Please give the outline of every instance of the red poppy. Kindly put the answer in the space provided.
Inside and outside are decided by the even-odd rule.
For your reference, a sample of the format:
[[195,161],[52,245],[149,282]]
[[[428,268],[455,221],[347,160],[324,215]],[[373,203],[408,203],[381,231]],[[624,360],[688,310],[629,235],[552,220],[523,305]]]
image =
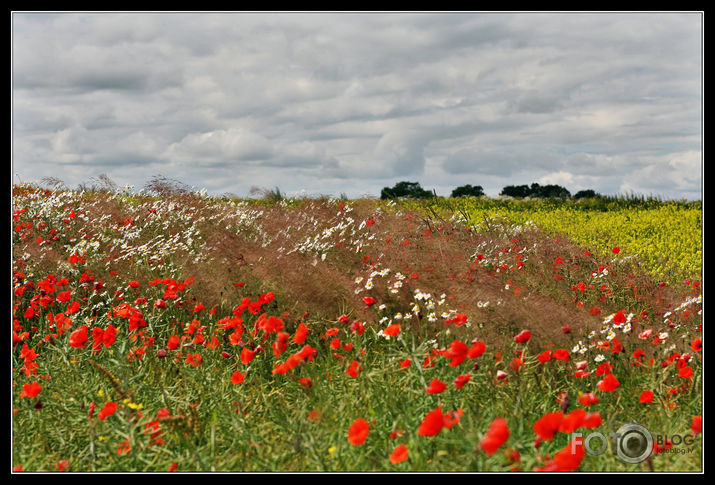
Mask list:
[[301,346],[305,341],[309,332],[309,328],[302,322],[298,325],[293,337],[293,342]]
[[584,406],[588,407],[592,405],[597,404],[599,401],[597,396],[593,393],[584,393],[578,397],[578,402]]
[[563,417],[558,430],[559,432],[568,433],[573,433],[577,429],[583,426],[587,413],[584,409],[575,409]]
[[466,354],[468,358],[476,358],[480,356],[485,352],[486,346],[484,342],[480,341],[475,341]]
[[697,434],[702,432],[702,416],[700,415],[695,415],[697,416],[692,416],[690,427],[693,432]]
[[514,337],[516,342],[519,343],[526,343],[531,337],[531,332],[528,330],[524,330]]
[[117,449],[117,454],[120,455],[127,453],[131,450],[131,446],[129,442],[129,438],[128,438],[123,442],[121,443]]
[[168,349],[170,350],[174,350],[179,347],[180,341],[179,336],[173,335],[169,337],[167,344]]
[[346,371],[347,374],[354,378],[358,377],[359,371],[359,363],[355,360],[353,360],[350,365],[348,369]]
[[247,347],[243,347],[240,354],[240,357],[242,364],[246,365],[250,363],[254,358],[255,354],[259,351],[257,350],[251,350]]
[[312,387],[312,383],[311,379],[307,377],[304,377],[299,379],[299,384],[305,388],[308,389]]
[[429,394],[438,394],[443,392],[446,388],[446,384],[438,379],[434,378],[431,382],[429,386],[430,387],[425,388],[425,391]]
[[463,386],[470,380],[471,376],[470,374],[464,374],[466,375],[461,375],[457,376],[454,380],[454,383],[457,388],[458,389],[462,389]]
[[370,306],[374,305],[376,302],[376,301],[373,297],[369,296],[367,296],[362,299],[363,303],[369,307]]
[[362,418],[357,418],[350,427],[348,431],[348,441],[353,445],[358,446],[364,443],[369,433],[369,427],[367,422]]
[[539,362],[543,364],[551,360],[552,358],[552,352],[551,350],[547,350],[542,352],[541,352],[538,357]]
[[23,389],[18,397],[23,397],[32,398],[36,397],[42,389],[41,385],[36,381],[29,384],[24,384]]
[[399,324],[392,324],[387,327],[382,331],[384,335],[392,337],[399,335],[399,334],[401,330],[401,325]]
[[231,379],[231,383],[235,385],[239,384],[243,382],[246,375],[237,370],[232,374]]
[[602,417],[600,413],[596,412],[587,414],[583,423],[583,426],[589,429],[592,429],[598,427],[602,424]]
[[561,360],[567,362],[569,361],[569,354],[568,350],[564,349],[556,349],[553,354],[553,358],[557,360]]
[[558,411],[560,412],[551,412],[546,414],[536,421],[533,427],[535,433],[543,440],[549,441],[549,440],[553,439],[555,433],[558,431],[564,416],[564,412]]
[[420,425],[417,434],[420,436],[435,436],[440,432],[444,425],[444,418],[441,405],[437,407],[437,408],[427,414]]
[[561,450],[554,455],[552,462],[553,467],[552,471],[570,472],[576,470],[579,466],[585,455],[585,450],[582,440],[580,441],[571,441]]
[[442,355],[446,357],[451,359],[449,366],[451,367],[455,367],[464,361],[467,357],[469,349],[466,344],[459,340],[456,340],[451,343],[449,347]]
[[405,444],[397,445],[391,454],[389,459],[391,464],[396,464],[405,461],[408,457],[408,450]]
[[653,402],[654,397],[654,393],[650,390],[646,390],[641,393],[639,398],[639,402],[642,403],[649,403]]
[[693,370],[689,365],[688,367],[687,365],[679,369],[678,376],[685,379],[690,379],[694,374]]
[[597,385],[598,389],[604,392],[611,392],[618,388],[620,384],[618,380],[614,375],[609,373],[605,376],[603,380],[599,381]]
[[492,421],[489,427],[486,434],[480,442],[481,449],[490,456],[494,454],[507,440],[509,436],[509,431],[506,420],[503,418],[497,418]]
[[115,413],[117,408],[117,403],[111,402],[109,402],[105,404],[105,405],[102,409],[98,414],[98,418],[101,420],[104,420]]
[[87,325],[82,325],[82,326],[70,334],[69,343],[71,347],[79,348],[83,348],[86,346],[88,339],[88,329]]
[[624,310],[620,310],[620,311],[613,315],[613,323],[615,326],[619,326],[627,321],[627,317]]

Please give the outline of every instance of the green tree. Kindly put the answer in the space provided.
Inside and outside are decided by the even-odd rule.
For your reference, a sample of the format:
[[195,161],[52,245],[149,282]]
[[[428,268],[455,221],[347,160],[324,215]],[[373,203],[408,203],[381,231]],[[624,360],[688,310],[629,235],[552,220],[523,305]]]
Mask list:
[[577,192],[573,197],[574,199],[589,198],[593,198],[597,197],[597,193],[593,190],[592,189],[588,189],[586,190],[582,190]]
[[455,188],[452,192],[451,197],[461,197],[472,196],[477,197],[485,195],[481,186],[473,186],[469,184]]
[[418,182],[413,182],[401,181],[391,188],[387,187],[384,187],[381,192],[381,199],[391,199],[401,197],[424,198],[432,197],[433,193],[422,188]]
[[530,195],[530,190],[529,186],[525,185],[521,185],[517,186],[509,185],[511,186],[505,186],[502,190],[500,194],[501,195],[521,198],[526,197]]

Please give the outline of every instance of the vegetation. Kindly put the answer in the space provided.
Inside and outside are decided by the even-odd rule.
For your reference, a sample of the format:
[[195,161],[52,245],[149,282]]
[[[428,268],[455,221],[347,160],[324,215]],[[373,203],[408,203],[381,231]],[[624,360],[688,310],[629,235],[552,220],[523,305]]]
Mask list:
[[[141,194],[99,185],[80,191],[26,184],[13,187],[12,464],[14,471],[252,471],[500,471],[702,471],[702,288],[697,254],[701,254],[700,204],[617,198],[552,199],[424,198],[406,195],[378,199],[289,198],[276,189],[253,201],[192,192],[179,182],[158,178]],[[650,430],[654,439],[642,462],[628,463],[617,455],[619,440],[608,440],[604,454],[590,454],[579,439],[597,431],[606,436],[632,419]],[[661,273],[650,255],[660,251],[662,268],[679,268]],[[401,187],[414,195],[423,190],[417,183]]]
[[433,196],[433,193],[422,188],[418,182],[411,182],[404,181],[396,183],[392,188],[384,187],[381,192],[381,199],[393,199],[402,197],[419,198],[428,198]]
[[469,184],[455,188],[452,192],[451,197],[455,198],[458,197],[466,197],[470,196],[477,197],[484,196],[483,188],[480,186],[473,186]]

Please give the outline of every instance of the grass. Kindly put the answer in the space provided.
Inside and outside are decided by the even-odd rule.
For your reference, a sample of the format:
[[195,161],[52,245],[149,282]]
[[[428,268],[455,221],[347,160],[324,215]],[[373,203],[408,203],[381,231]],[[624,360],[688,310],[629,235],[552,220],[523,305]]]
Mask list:
[[[547,227],[547,202],[462,200],[396,201],[267,197],[259,201],[201,196],[163,178],[149,195],[106,190],[48,190],[32,185],[15,186],[13,197],[13,467],[24,471],[375,472],[499,472],[561,469],[571,471],[702,471],[702,437],[696,422],[702,414],[701,292],[699,272],[690,272],[688,280],[663,280],[646,258],[636,257],[627,235],[643,222],[639,211],[671,210],[665,201],[630,201],[631,206],[599,209],[566,204],[550,211],[616,214],[619,230],[599,244],[582,242],[597,231],[598,218],[582,226]],[[574,437],[565,421],[550,440],[534,428],[543,415],[560,411],[576,422],[574,432],[607,434],[632,420],[677,443],[637,464],[626,463],[615,454],[615,441],[603,455],[565,453]],[[683,244],[664,254],[672,265],[701,240],[695,231],[682,231]],[[662,245],[661,224],[639,235],[642,244]],[[443,416],[427,435],[421,432],[438,410]],[[489,429],[499,418],[506,419],[508,434]],[[441,392],[427,393],[435,379],[446,385]],[[603,387],[608,373],[618,379],[616,388]],[[640,403],[642,391],[653,391],[653,402]],[[365,420],[367,435],[352,434]],[[532,334],[528,340],[514,338],[526,329]],[[398,444],[408,449],[396,460]],[[590,392],[598,402],[584,405]]]

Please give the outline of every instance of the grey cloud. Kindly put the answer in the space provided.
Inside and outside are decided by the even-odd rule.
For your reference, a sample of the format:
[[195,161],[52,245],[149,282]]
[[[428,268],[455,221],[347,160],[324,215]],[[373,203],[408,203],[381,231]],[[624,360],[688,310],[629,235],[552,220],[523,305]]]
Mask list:
[[[637,176],[643,186],[664,187],[655,174],[693,172],[694,154],[675,170],[666,160],[702,151],[702,16],[690,14],[497,14],[493,13],[337,14],[186,13],[72,14],[13,14],[13,163],[19,173],[34,173],[43,160],[53,160],[75,177],[82,173],[69,168],[97,166],[140,187],[144,180],[130,180],[149,170],[198,181],[209,176],[218,189],[221,171],[238,169],[262,180],[262,168],[281,179],[286,191],[332,184],[358,192],[380,191],[381,179],[424,178],[446,188],[473,173],[491,187],[534,180],[568,180],[600,190],[618,190],[617,180]],[[698,176],[678,176],[675,191],[693,193]]]

